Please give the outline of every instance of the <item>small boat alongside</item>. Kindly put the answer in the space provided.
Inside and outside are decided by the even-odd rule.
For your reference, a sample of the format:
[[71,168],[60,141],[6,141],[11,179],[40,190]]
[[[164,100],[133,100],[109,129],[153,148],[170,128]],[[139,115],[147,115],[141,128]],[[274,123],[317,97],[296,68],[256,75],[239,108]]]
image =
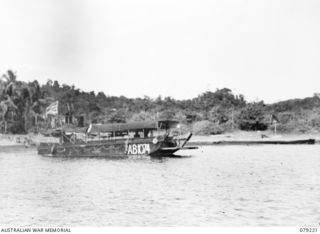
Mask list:
[[269,140],[251,141],[221,141],[213,142],[214,145],[259,145],[263,144],[280,145],[287,145],[306,144],[315,144],[315,139],[301,139],[299,140]]
[[297,140],[230,140],[210,141],[190,142],[187,143],[188,146],[197,146],[226,145],[305,145],[303,144],[311,145],[316,144],[316,140],[314,139],[301,139]]
[[68,133],[62,130],[58,134],[60,138],[59,143],[40,143],[38,147],[38,154],[49,156],[76,157],[125,157],[142,155],[159,156],[169,156],[182,149],[193,149],[197,147],[186,147],[186,143],[190,140],[192,134],[191,132],[185,135],[181,135],[177,134],[178,121],[163,120],[162,121],[152,122],[144,122],[113,124],[92,124],[86,129],[85,133]]

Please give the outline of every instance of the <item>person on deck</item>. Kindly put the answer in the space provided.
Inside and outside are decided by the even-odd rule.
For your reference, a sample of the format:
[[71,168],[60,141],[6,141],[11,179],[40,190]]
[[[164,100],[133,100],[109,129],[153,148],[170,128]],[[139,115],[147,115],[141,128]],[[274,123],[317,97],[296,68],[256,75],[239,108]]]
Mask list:
[[140,136],[138,132],[139,131],[136,131],[134,137],[135,138],[140,138]]

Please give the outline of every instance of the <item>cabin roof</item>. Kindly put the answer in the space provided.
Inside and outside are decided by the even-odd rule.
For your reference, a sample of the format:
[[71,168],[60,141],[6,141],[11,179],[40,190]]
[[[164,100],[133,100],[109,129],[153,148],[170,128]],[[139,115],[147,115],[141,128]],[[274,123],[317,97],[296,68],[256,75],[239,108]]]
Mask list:
[[89,128],[87,129],[87,133],[108,132],[112,132],[119,131],[117,132],[123,131],[127,131],[144,130],[142,129],[151,130],[155,130],[159,128],[162,129],[167,129],[172,128],[177,126],[178,122],[179,121],[169,120],[160,120],[156,122],[136,122],[128,123],[108,124],[90,124]]
[[155,122],[137,122],[133,123],[129,123],[111,124],[91,124],[88,129],[87,132],[88,133],[101,132],[107,132],[122,131],[143,130],[141,129],[156,130],[157,128],[157,123]]

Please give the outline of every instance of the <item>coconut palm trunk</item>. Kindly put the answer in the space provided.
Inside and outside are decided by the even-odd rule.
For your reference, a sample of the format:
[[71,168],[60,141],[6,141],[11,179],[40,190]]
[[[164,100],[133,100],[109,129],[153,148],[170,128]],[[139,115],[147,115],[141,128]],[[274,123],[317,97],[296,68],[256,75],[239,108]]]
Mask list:
[[7,122],[8,121],[4,120],[4,133],[7,134]]

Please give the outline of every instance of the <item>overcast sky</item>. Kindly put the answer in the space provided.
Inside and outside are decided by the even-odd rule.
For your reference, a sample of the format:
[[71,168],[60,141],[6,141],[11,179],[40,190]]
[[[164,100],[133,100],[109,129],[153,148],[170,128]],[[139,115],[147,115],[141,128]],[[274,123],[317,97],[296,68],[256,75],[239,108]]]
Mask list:
[[61,83],[73,84],[85,91],[103,91],[108,95],[139,97],[146,95],[154,98],[160,95],[183,99],[193,98],[205,91],[228,87],[238,94],[244,94],[248,101],[263,100],[268,103],[291,98],[311,96],[316,92],[320,92],[320,0],[227,0],[211,1],[197,0],[192,1],[182,0],[33,0],[0,0],[0,73],[4,73],[8,68],[18,72],[18,79],[29,81],[37,79],[43,84],[48,79],[57,80]]

